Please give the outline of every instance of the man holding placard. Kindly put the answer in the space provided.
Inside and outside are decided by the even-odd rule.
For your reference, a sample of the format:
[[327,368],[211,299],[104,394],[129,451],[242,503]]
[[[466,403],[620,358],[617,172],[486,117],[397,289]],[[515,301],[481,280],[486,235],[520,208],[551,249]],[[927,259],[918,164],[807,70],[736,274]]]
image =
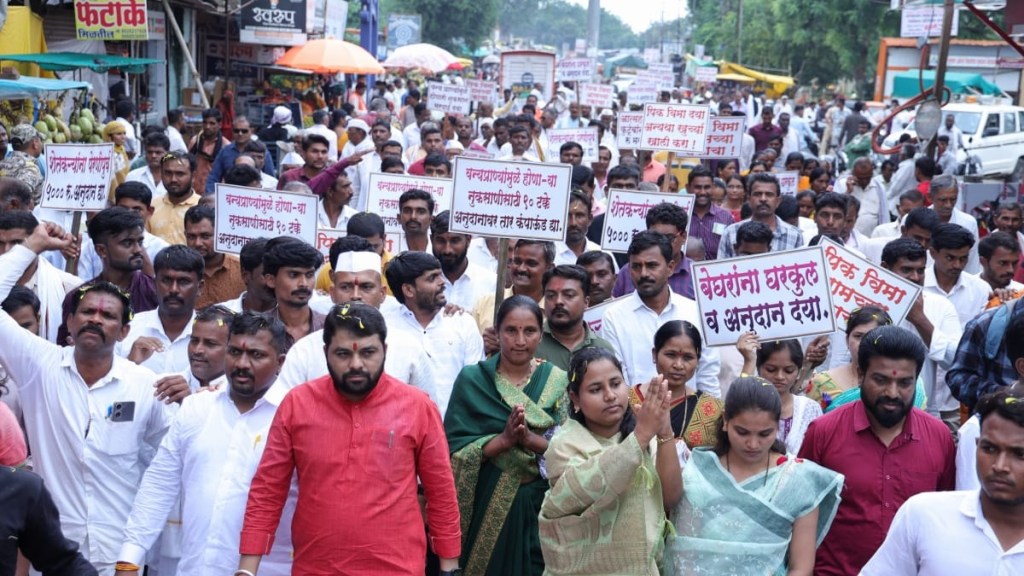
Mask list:
[[[691,261],[685,255],[684,248],[686,244],[688,217],[684,208],[668,202],[663,202],[652,207],[646,214],[647,231],[660,233],[670,239],[672,247],[671,263],[672,267],[667,281],[673,292],[689,299],[693,299],[694,293],[692,275],[690,269]],[[624,266],[619,272],[613,290],[613,297],[626,295],[636,290],[631,270]]]
[[435,204],[434,200],[429,192],[415,188],[406,191],[399,197],[399,211],[397,217],[403,231],[402,239],[396,252],[401,253],[408,251],[432,252],[430,241],[429,232]]
[[184,224],[184,216],[188,209],[198,204],[202,196],[192,188],[193,174],[196,168],[196,159],[188,153],[172,152],[164,156],[161,161],[161,174],[166,194],[159,199],[149,222],[149,231],[171,244],[185,244]]
[[468,261],[468,253],[472,235],[451,232],[449,228],[450,218],[450,211],[444,210],[434,217],[430,224],[432,252],[441,264],[445,286],[447,301],[466,310],[472,310],[480,299],[494,293],[496,282],[496,273]]
[[711,193],[713,186],[713,179],[711,173],[702,167],[697,167],[690,171],[686,191],[694,196],[694,204],[690,235],[701,240],[705,249],[707,259],[717,259],[719,251],[719,243],[726,228],[734,222],[730,212],[714,204],[711,199]]
[[730,258],[736,255],[733,249],[737,227],[749,221],[755,221],[763,224],[773,231],[772,252],[778,252],[798,248],[804,245],[803,235],[800,229],[788,224],[774,214],[779,204],[781,196],[781,191],[778,180],[773,174],[765,173],[758,173],[750,176],[748,184],[749,190],[748,202],[753,210],[751,218],[728,226],[723,233],[720,244],[721,258]]
[[578,257],[587,251],[601,249],[599,245],[589,240],[586,235],[592,220],[592,201],[590,197],[579,191],[573,191],[570,195],[568,218],[566,222],[566,242],[556,242],[555,265],[570,264],[575,264]]

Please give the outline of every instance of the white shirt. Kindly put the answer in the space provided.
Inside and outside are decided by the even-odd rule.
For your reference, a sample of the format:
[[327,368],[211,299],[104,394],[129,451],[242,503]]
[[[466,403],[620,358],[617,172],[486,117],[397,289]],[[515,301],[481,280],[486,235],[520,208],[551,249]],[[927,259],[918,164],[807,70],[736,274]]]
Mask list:
[[946,293],[938,284],[933,265],[925,270],[924,290],[946,297],[956,308],[961,326],[965,327],[967,323],[985,310],[988,303],[991,288],[988,283],[976,276],[965,272],[961,273],[959,278],[950,291]]
[[[114,355],[111,371],[90,387],[86,385],[78,371],[72,346],[63,348],[28,333],[4,312],[0,312],[0,361],[18,387],[29,442],[33,449],[33,470],[44,479],[61,515],[61,527],[65,537],[88,546],[81,551],[90,562],[111,564],[117,560],[125,522],[146,464],[145,454],[155,451],[170,423],[170,411],[154,398],[153,387],[156,377],[151,371]],[[0,258],[0,300],[4,299],[36,254],[24,246],[16,246]],[[134,414],[131,420],[115,422],[110,418],[115,404],[134,403]]]
[[329,215],[325,212],[322,201],[317,203],[317,208],[318,228],[347,230],[347,223],[351,217],[357,213],[354,209],[347,205],[343,206],[341,211],[338,217],[336,226],[331,224]]
[[951,492],[928,492],[915,495],[906,501],[896,514],[885,541],[861,572],[862,576],[1012,576],[1024,574],[1024,541],[1019,542],[1005,552],[983,512],[978,490]]
[[[97,252],[91,237],[87,234],[83,234],[81,243],[80,256],[78,264],[78,274],[81,278],[89,280],[99,276],[103,268],[103,263]],[[153,262],[158,252],[169,245],[165,240],[144,230],[142,243],[150,261]]]
[[[401,335],[389,330],[386,343],[390,347],[385,357],[384,370],[387,374],[422,390],[437,404],[437,399],[433,375],[424,352],[415,348],[413,343]],[[290,348],[275,384],[289,390],[309,381],[328,374],[323,338],[323,330],[318,330],[300,339]]]
[[168,152],[177,152],[175,151],[187,152],[187,146],[179,130],[173,126],[168,125],[165,132],[170,142],[170,147]]
[[[180,496],[182,503],[181,527],[183,536],[177,574],[181,576],[216,576],[231,573],[237,568],[240,537],[250,484],[262,456],[273,417],[287,390],[273,384],[248,413],[239,413],[226,388],[187,397],[144,476],[124,531],[124,542],[118,559],[140,565],[144,563],[146,553],[155,543]],[[291,571],[291,524],[295,506],[295,494],[291,494],[285,506],[271,553],[263,557],[260,566],[260,574],[289,576]]]
[[[409,251],[410,251],[407,241],[407,237],[404,233],[401,234],[398,242],[397,249],[394,253],[396,255]],[[431,241],[429,231],[427,234],[427,244],[424,252],[428,254],[433,254]]]
[[950,219],[950,223],[959,225],[967,229],[974,236],[975,242],[970,250],[967,263],[964,270],[971,274],[977,274],[981,272],[980,260],[978,253],[978,243],[980,239],[977,221],[976,219],[957,208],[954,208]]
[[496,273],[498,263],[498,259],[493,256],[487,246],[485,238],[481,237],[475,237],[470,242],[467,256],[471,263]]
[[329,129],[326,125],[320,124],[315,124],[305,130],[305,134],[316,134],[325,137],[329,143],[328,158],[331,163],[338,161],[338,135],[333,131]]
[[899,201],[899,196],[903,193],[911,189],[916,189],[918,183],[915,176],[916,172],[915,159],[905,159],[899,163],[896,171],[892,177],[887,192],[887,203],[890,214],[897,214],[897,209]]
[[[927,413],[937,417],[940,411],[958,410],[959,403],[953,396],[941,377],[952,363],[956,350],[962,335],[962,330],[956,307],[946,298],[925,288],[922,292],[924,300],[924,314],[933,326],[931,344],[920,374],[927,393]],[[904,320],[899,326],[921,336],[909,320]],[[849,360],[849,350],[845,355]]]
[[882,238],[891,239],[898,238],[901,234],[901,220],[895,221],[879,225],[875,228],[870,237],[872,239],[877,239]]
[[[451,395],[455,379],[465,366],[475,364],[484,358],[482,337],[473,316],[468,313],[462,313],[447,317],[443,311],[437,312],[426,328],[422,327],[411,311],[404,304],[400,310],[385,315],[389,342],[392,334],[404,336],[408,342],[412,342],[414,347],[409,349],[422,349],[425,353],[427,363],[433,373],[438,407],[443,419]],[[399,348],[394,351],[407,350],[407,348]]]
[[[609,307],[605,312],[600,332],[601,336],[613,346],[622,362],[627,382],[631,384],[647,383],[657,373],[652,358],[654,334],[661,325],[673,320],[685,320],[696,326],[700,326],[700,315],[697,304],[693,301],[670,290],[670,299],[668,305],[659,315],[646,305],[635,291]],[[716,397],[720,397],[719,376],[720,359],[718,351],[704,346],[694,377],[689,384]]]
[[[369,166],[366,162],[361,162],[353,166],[349,166],[345,170],[352,184],[353,195],[348,204],[350,206],[358,212],[365,211],[368,200],[369,178]],[[366,150],[374,150],[374,145],[368,135],[359,145],[355,145],[351,142],[347,143],[343,149],[342,154],[343,157],[348,157],[356,153]]]
[[445,293],[448,302],[456,305],[468,311],[472,311],[480,298],[496,292],[496,273],[468,261],[466,270],[453,284],[446,276],[442,275],[445,283]]
[[138,139],[137,139],[133,123],[124,118],[118,117],[114,120],[124,125],[126,136],[125,147],[127,151],[138,153],[141,151]]
[[947,128],[945,122],[937,130],[936,136],[940,136],[945,135],[949,137],[949,146],[948,150],[955,155],[959,148],[963,146],[962,132],[956,124],[951,128]]
[[129,334],[115,347],[115,354],[128,359],[133,344],[141,337],[154,337],[163,344],[163,350],[155,352],[145,361],[140,364],[158,374],[178,373],[190,370],[187,350],[195,317],[194,311],[191,319],[177,338],[172,341],[166,334],[158,313],[158,308],[135,314],[130,326]]
[[267,190],[277,190],[277,187],[279,180],[273,176],[267,174],[261,171],[260,174],[261,175],[260,188]]
[[980,488],[976,465],[977,441],[980,436],[980,420],[977,413],[968,419],[960,428],[958,432],[959,437],[955,461],[956,473],[956,490],[976,490]]
[[149,167],[145,165],[128,172],[124,181],[139,182],[145,183],[150,189],[154,198],[165,195],[166,191],[163,185],[162,181],[158,182],[154,179],[153,175]]
[[838,178],[835,187],[837,193],[847,193],[857,198],[861,205],[855,227],[859,231],[864,235],[870,237],[877,226],[890,222],[890,218],[887,209],[887,200],[885,192],[878,182],[873,178],[866,188],[856,185],[851,189],[847,189],[847,178]]
[[741,173],[749,170],[750,166],[751,165],[756,147],[756,142],[750,134],[743,132],[740,148],[739,169]]
[[[566,243],[558,240],[555,244],[555,265],[575,265],[578,257]],[[586,238],[584,252],[591,251],[601,251],[600,245]]]

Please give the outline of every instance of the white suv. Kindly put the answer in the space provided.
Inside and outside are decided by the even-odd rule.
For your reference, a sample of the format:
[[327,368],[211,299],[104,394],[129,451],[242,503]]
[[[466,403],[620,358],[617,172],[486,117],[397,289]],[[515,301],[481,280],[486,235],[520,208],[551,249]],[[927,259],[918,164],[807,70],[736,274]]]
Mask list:
[[[958,162],[963,166],[970,157],[975,157],[981,164],[981,174],[985,176],[1007,176],[1019,171],[1024,171],[1024,108],[1010,105],[989,105],[965,103],[951,103],[942,108],[942,122],[944,126],[945,117],[950,114],[954,115],[956,125],[963,134],[963,147],[958,154]],[[886,138],[885,144],[894,146],[901,133],[896,133]],[[914,125],[912,121],[905,131],[915,136]]]

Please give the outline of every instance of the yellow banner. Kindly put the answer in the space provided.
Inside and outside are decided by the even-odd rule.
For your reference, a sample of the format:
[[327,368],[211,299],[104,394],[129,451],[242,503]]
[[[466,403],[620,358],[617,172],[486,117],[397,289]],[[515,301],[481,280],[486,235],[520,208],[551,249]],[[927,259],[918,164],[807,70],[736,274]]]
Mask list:
[[77,40],[109,40],[116,41],[148,39],[147,9],[146,0],[74,0]]

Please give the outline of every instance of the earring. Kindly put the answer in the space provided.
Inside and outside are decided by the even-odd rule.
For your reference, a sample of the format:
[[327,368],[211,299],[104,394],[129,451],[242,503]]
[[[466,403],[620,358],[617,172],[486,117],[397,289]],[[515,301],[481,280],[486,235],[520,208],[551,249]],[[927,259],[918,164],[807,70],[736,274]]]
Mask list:
[[573,408],[573,412],[575,413],[579,413],[580,409],[579,406],[574,405]]

